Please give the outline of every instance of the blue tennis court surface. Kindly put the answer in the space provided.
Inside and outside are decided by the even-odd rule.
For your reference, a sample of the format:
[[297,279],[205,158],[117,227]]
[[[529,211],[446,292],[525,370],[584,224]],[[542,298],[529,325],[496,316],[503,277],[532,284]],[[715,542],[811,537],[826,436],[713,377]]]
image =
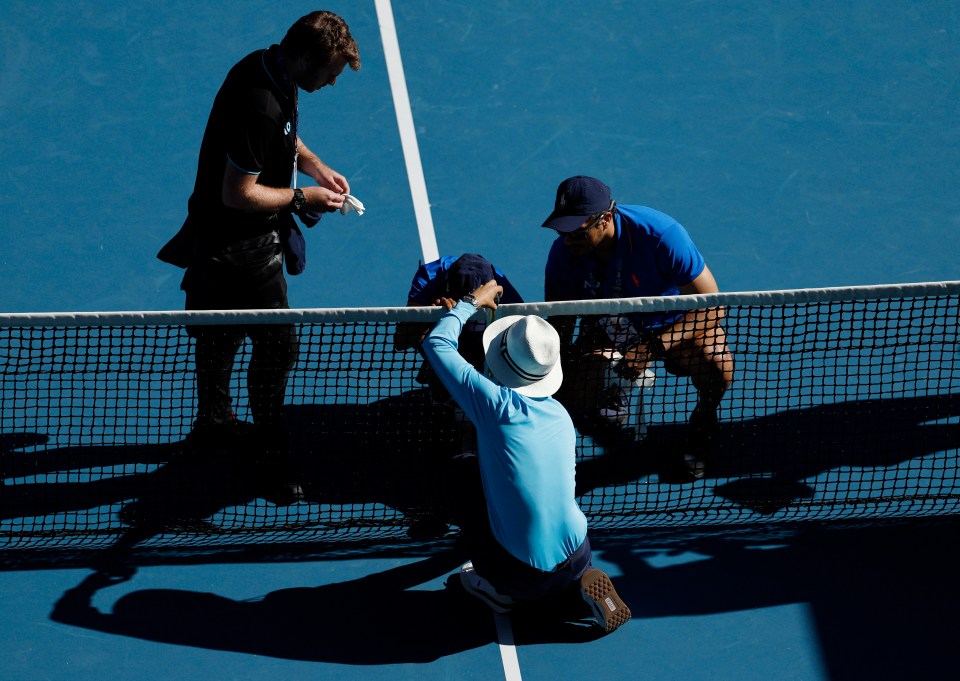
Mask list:
[[[392,8],[436,241],[441,253],[480,252],[498,264],[528,301],[542,298],[542,272],[552,235],[540,229],[561,179],[581,172],[603,178],[620,202],[649,204],[674,216],[689,229],[724,292],[960,279],[960,214],[955,167],[960,166],[960,8],[950,2],[613,2],[563,2],[394,3]],[[463,558],[451,542],[403,544],[362,553],[306,547],[145,555],[131,574],[101,580],[81,561],[29,555],[0,565],[0,679],[156,678],[159,669],[183,679],[521,678],[778,679],[952,678],[959,600],[950,566],[957,521],[950,517],[920,525],[900,519],[878,526],[790,524],[689,531],[603,532],[594,541],[598,562],[633,609],[635,619],[612,636],[586,643],[520,622],[513,627],[517,668],[496,619],[442,587]],[[291,21],[317,7],[305,3],[237,2],[221,6],[174,3],[81,2],[9,2],[0,21],[0,222],[8,246],[0,262],[4,312],[180,309],[179,271],[153,258],[183,220],[209,104],[229,67],[246,53],[279,40]],[[364,68],[301,102],[301,136],[330,166],[344,173],[368,211],[363,217],[330,215],[308,233],[309,266],[290,282],[292,305],[299,307],[400,306],[423,251],[375,1],[326,4],[346,19],[360,46]],[[941,406],[945,446],[956,446],[957,412],[954,401]],[[902,465],[878,456],[873,466]]]

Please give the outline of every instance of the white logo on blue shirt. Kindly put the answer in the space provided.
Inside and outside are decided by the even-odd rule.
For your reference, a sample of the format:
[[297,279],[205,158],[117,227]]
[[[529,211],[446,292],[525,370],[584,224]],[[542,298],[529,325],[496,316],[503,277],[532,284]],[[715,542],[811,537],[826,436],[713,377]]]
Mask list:
[[593,272],[589,272],[586,277],[583,281],[583,288],[588,291],[592,294],[596,295],[599,290],[601,283],[596,278]]

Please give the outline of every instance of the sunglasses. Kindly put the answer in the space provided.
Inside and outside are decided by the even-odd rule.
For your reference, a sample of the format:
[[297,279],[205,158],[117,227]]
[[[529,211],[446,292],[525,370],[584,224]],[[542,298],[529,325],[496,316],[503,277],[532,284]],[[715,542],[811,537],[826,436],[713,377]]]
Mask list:
[[563,232],[556,230],[559,236],[576,241],[585,240],[589,232],[600,223],[605,215],[608,211],[603,211],[597,215],[591,223],[585,227],[569,232]]

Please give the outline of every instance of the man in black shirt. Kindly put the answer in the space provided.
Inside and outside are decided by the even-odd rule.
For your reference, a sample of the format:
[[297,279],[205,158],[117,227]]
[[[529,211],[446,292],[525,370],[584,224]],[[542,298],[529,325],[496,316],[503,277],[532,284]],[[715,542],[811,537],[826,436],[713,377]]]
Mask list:
[[[187,268],[182,283],[188,310],[288,308],[287,287],[283,272],[284,259],[289,273],[299,273],[296,250],[288,246],[302,237],[293,217],[294,213],[306,222],[309,215],[340,209],[350,189],[348,181],[307,148],[297,134],[297,90],[312,92],[334,84],[345,68],[360,69],[359,49],[344,20],[329,11],[316,11],[297,20],[280,43],[248,55],[230,70],[214,101],[201,146],[195,188],[188,202],[188,216],[180,233],[158,256]],[[281,414],[288,374],[297,359],[299,342],[293,325],[207,326],[193,325],[187,331],[195,340],[198,409],[191,436],[194,442],[223,442],[224,437],[253,435],[263,459],[280,478],[289,502],[303,497],[290,472]],[[255,431],[243,434],[232,409],[230,383],[235,357],[245,338],[251,338],[252,350],[247,383]],[[298,171],[312,178],[317,185],[290,189]]]

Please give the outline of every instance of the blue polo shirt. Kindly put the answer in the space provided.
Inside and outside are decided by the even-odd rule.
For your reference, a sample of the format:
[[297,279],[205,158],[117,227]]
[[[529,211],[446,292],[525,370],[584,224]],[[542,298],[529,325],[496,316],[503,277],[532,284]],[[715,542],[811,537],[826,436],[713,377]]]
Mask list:
[[[669,215],[645,206],[617,206],[614,216],[617,243],[614,254],[608,263],[604,264],[589,256],[575,256],[565,246],[562,237],[558,237],[551,247],[545,273],[545,300],[550,301],[680,295],[680,287],[690,283],[702,273],[705,267],[704,259],[685,229]],[[682,312],[627,315],[635,326],[655,331],[669,325],[681,317]]]
[[490,525],[494,537],[515,558],[540,570],[549,571],[570,557],[582,545],[587,533],[587,521],[575,500],[575,454],[576,434],[570,417],[562,405],[552,397],[538,398],[524,396],[487,378],[461,357],[458,351],[458,339],[464,324],[475,312],[473,306],[461,302],[443,316],[423,343],[423,351],[444,385],[476,427],[478,442],[478,458]]

